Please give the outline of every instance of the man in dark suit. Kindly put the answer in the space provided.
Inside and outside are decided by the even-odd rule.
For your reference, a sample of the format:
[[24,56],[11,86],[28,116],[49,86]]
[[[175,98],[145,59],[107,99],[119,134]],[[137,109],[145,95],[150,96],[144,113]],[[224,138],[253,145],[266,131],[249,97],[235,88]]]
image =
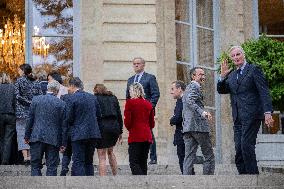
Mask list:
[[34,97],[31,104],[29,116],[25,133],[25,143],[30,144],[31,162],[31,176],[41,176],[42,162],[43,155],[45,152],[46,163],[47,167],[46,176],[57,176],[57,168],[59,156],[59,146],[61,151],[64,151],[66,144],[66,134],[67,130],[65,110],[66,106],[65,102],[64,102],[56,97],[59,90],[60,84],[56,81],[52,81],[54,82],[49,83],[47,87],[48,90],[46,95],[42,95]]
[[68,123],[71,134],[72,151],[73,153],[72,159],[73,161],[71,173],[72,176],[89,176],[94,175],[93,158],[94,153],[95,149],[96,141],[101,138],[101,130],[102,132],[101,123],[101,113],[97,99],[95,95],[88,93],[83,91],[83,84],[81,80],[77,77],[76,77],[69,80],[69,93],[72,94],[67,102],[70,109],[68,117]]
[[201,85],[205,80],[205,74],[203,69],[199,67],[195,67],[190,70],[191,82],[187,87],[182,98],[183,104],[183,131],[184,135],[183,137],[185,144],[185,155],[183,167],[183,175],[190,175],[194,174],[193,169],[193,165],[196,155],[198,145],[200,145],[202,153],[204,157],[203,170],[203,175],[210,175],[214,174],[215,168],[215,160],[212,146],[209,134],[210,130],[208,121],[212,120],[212,117],[210,113],[204,110],[203,97],[201,90]]
[[[71,161],[72,154],[72,150],[71,137],[70,129],[68,129],[67,135],[68,135],[67,139],[67,143],[66,148],[63,154],[61,166],[62,169],[61,170],[60,176],[66,176],[69,171],[69,167],[68,167]],[[59,98],[62,100],[65,102],[66,102],[66,114],[67,116],[70,115],[70,106],[72,103],[70,101],[71,94],[66,94],[64,95],[63,95]],[[67,128],[68,126],[68,121],[67,123]],[[68,116],[66,119],[68,120]]]
[[[155,108],[160,96],[159,88],[155,76],[144,71],[145,65],[145,61],[143,58],[139,57],[133,59],[133,67],[136,74],[129,78],[127,82],[126,97],[128,100],[130,97],[129,91],[129,87],[133,82],[138,82],[143,86],[146,99],[150,101],[153,107],[154,108]],[[152,131],[153,140],[153,144],[151,144],[150,149],[150,160],[149,164],[157,164],[156,144],[155,139],[155,138]]]
[[9,164],[11,162],[9,162],[11,155],[13,143],[13,137],[16,133],[16,127],[15,108],[15,104],[16,102],[14,86],[11,82],[11,81],[10,77],[6,74],[1,72],[0,77],[0,130],[0,164],[5,165]]
[[272,111],[272,103],[267,83],[261,69],[254,65],[247,62],[245,58],[245,54],[243,50],[240,46],[233,46],[230,50],[230,56],[234,63],[237,69],[233,71],[229,69],[226,59],[221,66],[221,77],[217,85],[217,91],[221,94],[225,94],[229,93],[231,96],[231,102],[234,125],[234,137],[236,154],[235,161],[239,174],[259,174],[259,172],[256,159],[255,150],[256,139],[262,119],[265,118],[265,122],[268,126],[272,126],[273,120],[271,115]]
[[178,80],[172,83],[171,91],[171,94],[174,99],[177,99],[176,104],[174,111],[174,115],[172,116],[170,120],[170,124],[171,126],[175,125],[176,127],[174,136],[174,140],[173,142],[174,146],[177,146],[177,155],[179,160],[179,164],[181,172],[183,173],[183,165],[185,154],[185,148],[182,131],[182,124],[183,120],[182,113],[183,108],[182,97],[186,86],[184,83],[184,82]]

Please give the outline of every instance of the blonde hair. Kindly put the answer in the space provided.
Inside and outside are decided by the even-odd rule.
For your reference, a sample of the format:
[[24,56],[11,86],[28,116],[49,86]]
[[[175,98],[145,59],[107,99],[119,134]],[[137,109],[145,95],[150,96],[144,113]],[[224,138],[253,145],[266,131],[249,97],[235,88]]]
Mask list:
[[10,76],[5,73],[1,73],[0,76],[0,83],[2,84],[6,83],[10,84],[12,82]]
[[132,84],[131,83],[129,90],[131,98],[145,98],[145,95],[143,87],[140,83],[136,82]]

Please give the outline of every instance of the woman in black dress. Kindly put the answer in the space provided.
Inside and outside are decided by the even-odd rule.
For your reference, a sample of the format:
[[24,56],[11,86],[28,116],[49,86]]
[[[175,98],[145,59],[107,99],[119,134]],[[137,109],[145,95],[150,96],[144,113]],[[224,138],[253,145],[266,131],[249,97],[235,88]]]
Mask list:
[[94,88],[94,93],[98,100],[101,109],[102,117],[102,124],[103,128],[102,135],[102,139],[98,143],[97,147],[98,151],[99,163],[99,175],[102,176],[106,175],[106,154],[108,154],[109,163],[111,167],[113,175],[117,175],[117,163],[115,155],[113,151],[114,146],[119,138],[119,143],[122,143],[122,132],[123,124],[121,112],[118,100],[116,96],[110,91],[107,91],[107,88],[102,84],[96,84]]

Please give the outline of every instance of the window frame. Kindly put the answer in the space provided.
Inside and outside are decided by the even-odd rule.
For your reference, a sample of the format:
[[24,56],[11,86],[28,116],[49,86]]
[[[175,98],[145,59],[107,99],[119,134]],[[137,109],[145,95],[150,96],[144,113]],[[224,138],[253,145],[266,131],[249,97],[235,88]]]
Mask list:
[[[219,48],[220,50],[219,41],[219,24],[220,0],[212,0],[213,10],[213,28],[202,26],[197,24],[197,0],[189,0],[189,5],[188,9],[189,13],[189,22],[177,20],[175,20],[175,24],[180,24],[190,26],[189,32],[190,40],[189,38],[190,45],[189,52],[189,62],[177,61],[177,59],[175,63],[189,66],[191,68],[197,66],[203,68],[207,70],[214,71],[214,80],[215,78],[214,84],[216,85],[218,81],[219,76],[217,72],[218,66],[214,64],[214,67],[200,65],[198,59],[198,29],[204,29],[208,31],[213,31],[214,61],[216,61],[219,54]],[[222,139],[221,116],[221,98],[215,89],[214,94],[215,98],[215,102],[214,107],[210,106],[205,106],[205,108],[211,110],[215,111],[215,117],[216,145],[215,143],[216,149],[216,153],[215,155],[216,163],[222,163]]]
[[27,64],[31,64],[32,67],[33,65],[32,42],[32,38],[35,37],[72,37],[73,39],[73,61],[72,68],[74,77],[75,76],[80,76],[80,66],[79,64],[80,56],[80,8],[81,0],[74,0],[73,3],[73,34],[67,34],[45,35],[33,35],[33,4],[32,0],[26,0],[25,3],[25,23],[26,27],[25,36],[26,36],[25,43],[25,50],[26,48],[25,57],[25,63]]

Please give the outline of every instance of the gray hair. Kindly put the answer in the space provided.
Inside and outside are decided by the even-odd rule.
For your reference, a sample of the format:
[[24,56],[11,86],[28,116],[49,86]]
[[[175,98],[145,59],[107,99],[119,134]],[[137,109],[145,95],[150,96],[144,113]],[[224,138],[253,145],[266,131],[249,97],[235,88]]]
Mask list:
[[47,90],[50,92],[52,92],[58,94],[60,87],[60,83],[58,81],[54,80],[50,82],[49,82],[47,86]]
[[141,60],[143,64],[145,64],[145,60],[141,57],[137,57],[133,58],[132,62],[137,59],[140,59]]
[[132,84],[131,83],[129,90],[131,98],[145,98],[144,88],[143,87],[140,83],[136,82]]
[[9,75],[5,73],[1,73],[0,76],[0,83],[2,84],[6,84],[4,83],[10,84],[12,82],[10,76]]
[[229,49],[229,53],[231,53],[231,51],[233,51],[235,49],[239,49],[244,56],[245,54],[245,52],[241,46],[239,46],[235,45],[237,46],[233,46]]

